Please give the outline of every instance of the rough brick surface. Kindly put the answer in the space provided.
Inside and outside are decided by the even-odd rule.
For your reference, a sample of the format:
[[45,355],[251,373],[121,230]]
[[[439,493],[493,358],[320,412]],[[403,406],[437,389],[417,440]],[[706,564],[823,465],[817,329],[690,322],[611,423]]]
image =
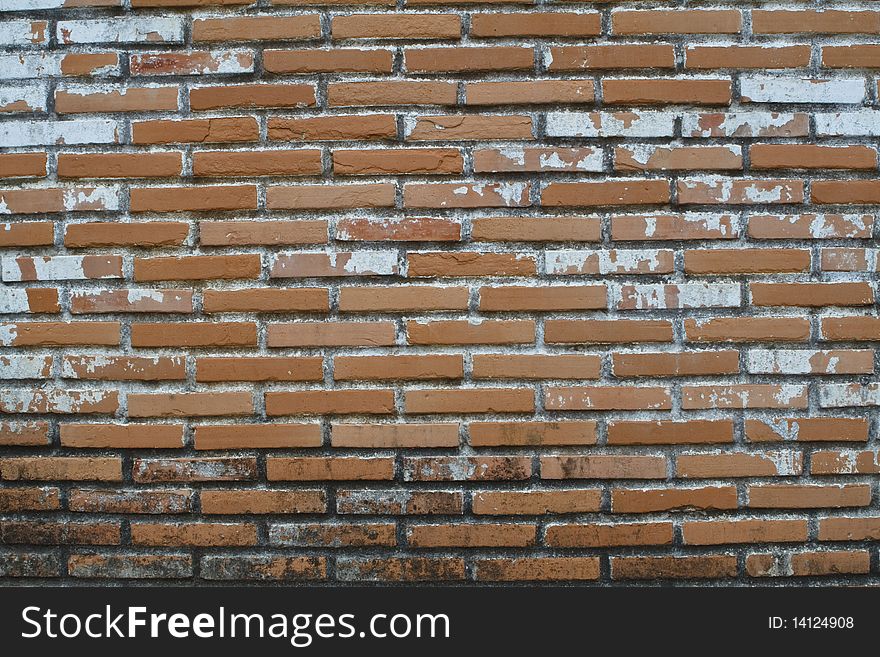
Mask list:
[[880,463],[877,305],[880,105],[880,12],[873,1],[725,2],[399,0],[395,1],[0,1],[0,538],[0,582],[323,582],[868,583],[880,577]]

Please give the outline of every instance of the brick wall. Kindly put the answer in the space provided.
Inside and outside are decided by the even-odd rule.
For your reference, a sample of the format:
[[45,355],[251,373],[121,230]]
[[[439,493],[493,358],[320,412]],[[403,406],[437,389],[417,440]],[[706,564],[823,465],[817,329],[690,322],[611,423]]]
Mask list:
[[787,2],[550,2],[469,3],[258,0],[0,0],[0,200],[2,253],[0,391],[0,577],[177,581],[617,581],[866,582],[880,574],[876,354],[880,323],[876,308],[880,19],[875,3]]

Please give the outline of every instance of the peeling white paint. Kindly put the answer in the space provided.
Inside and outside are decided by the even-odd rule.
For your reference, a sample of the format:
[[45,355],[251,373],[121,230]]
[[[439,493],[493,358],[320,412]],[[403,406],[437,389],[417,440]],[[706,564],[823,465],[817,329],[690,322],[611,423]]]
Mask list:
[[768,103],[796,103],[855,104],[863,102],[866,96],[865,78],[851,78],[812,79],[778,75],[747,75],[740,78],[741,95],[744,102]]
[[[106,18],[91,20],[62,20],[57,23],[57,36],[59,43],[65,44],[108,43],[147,43],[151,42],[182,43],[184,38],[184,17],[169,17],[151,16],[147,17]],[[10,0],[15,3],[20,0]]]
[[70,145],[116,143],[118,139],[118,123],[110,119],[84,119],[82,120],[54,121],[16,121],[0,122],[0,143],[9,148],[31,146]]
[[640,111],[638,112],[607,112],[595,113],[573,112],[549,112],[546,117],[546,132],[548,136],[555,137],[577,136],[584,137],[671,137],[674,133],[674,122],[676,115],[672,113],[653,111]]

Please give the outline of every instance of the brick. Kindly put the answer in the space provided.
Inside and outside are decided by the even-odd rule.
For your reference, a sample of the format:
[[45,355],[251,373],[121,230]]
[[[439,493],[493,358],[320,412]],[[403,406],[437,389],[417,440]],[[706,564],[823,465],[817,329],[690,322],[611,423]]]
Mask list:
[[394,523],[371,524],[349,523],[336,525],[324,524],[271,524],[269,530],[269,543],[275,546],[325,548],[360,547],[381,546],[387,547],[396,545],[395,528]]
[[146,247],[181,246],[186,241],[189,231],[188,225],[180,222],[161,221],[157,222],[122,223],[103,222],[68,224],[64,236],[64,244],[69,248],[80,248],[126,246]]
[[588,513],[600,511],[601,491],[597,489],[580,489],[574,490],[512,492],[501,492],[487,491],[474,493],[472,503],[473,513],[480,515],[530,515]]
[[203,292],[203,311],[209,313],[257,312],[264,313],[278,313],[295,312],[314,313],[327,312],[329,308],[328,291],[322,288],[244,288],[242,289],[218,290],[210,289]]
[[868,11],[853,11],[831,10],[820,11],[810,10],[756,10],[752,12],[753,28],[754,33],[771,34],[800,33],[809,34],[855,34],[874,31],[876,27],[880,28],[880,14]]
[[141,393],[128,395],[128,409],[129,417],[173,417],[235,415],[247,415],[253,412],[252,398],[250,392],[226,392],[220,393],[192,392],[190,393]]
[[331,26],[332,38],[341,40],[348,39],[403,39],[407,40],[420,39],[457,39],[461,33],[461,18],[454,14],[415,14],[409,15],[369,14],[333,15]]
[[806,341],[809,337],[810,329],[808,320],[802,318],[758,317],[744,319],[719,317],[705,320],[685,319],[685,333],[688,341],[703,342],[761,342],[768,341],[779,342]]
[[742,20],[740,12],[736,10],[652,10],[644,11],[621,10],[612,12],[612,33],[617,34],[734,34],[740,32]]
[[131,211],[164,213],[173,212],[203,212],[257,209],[256,187],[251,185],[218,186],[188,187],[170,187],[132,188],[131,193]]
[[494,13],[476,13],[471,16],[470,36],[492,38],[519,37],[567,37],[598,36],[601,31],[599,12],[586,12]]
[[867,421],[863,418],[808,418],[800,417],[766,421],[750,419],[745,421],[744,429],[746,440],[754,442],[772,442],[791,441],[795,442],[834,441],[866,441],[868,434]]
[[322,442],[320,427],[318,424],[287,424],[278,422],[264,425],[199,425],[194,428],[194,445],[197,450],[209,450],[255,448],[282,448],[319,447]]
[[601,358],[591,355],[520,355],[498,354],[474,354],[473,359],[473,378],[479,379],[600,379]]
[[268,72],[279,74],[301,74],[347,72],[372,73],[391,73],[393,66],[393,51],[385,49],[349,49],[337,48],[333,50],[302,49],[294,50],[264,50],[264,69]]
[[287,210],[294,209],[303,210],[344,209],[386,207],[394,207],[394,186],[387,183],[377,183],[374,184],[324,185],[302,185],[295,187],[273,186],[267,190],[267,207],[271,210]]
[[835,214],[766,215],[751,215],[748,224],[748,236],[758,239],[825,239],[848,238],[870,238],[874,223],[874,215],[849,214],[845,215]]
[[469,289],[462,287],[439,287],[414,285],[406,287],[373,286],[369,287],[344,287],[339,289],[339,310],[345,312],[397,312],[458,310],[467,310],[469,299]]
[[456,149],[389,149],[387,150],[334,150],[332,156],[334,174],[342,175],[426,174],[461,173],[463,168],[463,159],[460,151]]
[[708,176],[701,179],[680,179],[676,185],[680,204],[731,204],[740,205],[763,204],[787,204],[804,202],[803,182],[799,180],[760,180],[732,179],[715,176]]
[[641,342],[672,342],[672,324],[665,320],[546,320],[545,325],[545,340],[550,343],[589,344],[607,344]]
[[293,41],[319,39],[321,32],[320,19],[317,14],[307,15],[285,16],[278,15],[266,16],[235,16],[195,19],[192,24],[192,38],[194,42],[231,41]]
[[189,89],[189,99],[191,108],[195,111],[235,108],[291,108],[311,106],[315,104],[315,88],[308,84],[243,84],[218,87],[200,87]]
[[621,69],[675,68],[674,47],[670,44],[621,44],[619,45],[599,45],[551,47],[545,52],[544,59],[548,71],[567,71],[590,70]]
[[551,525],[547,527],[545,542],[550,546],[560,548],[605,547],[648,545],[667,545],[672,543],[672,523],[650,523],[616,524]]
[[403,481],[489,481],[522,480],[528,479],[531,474],[531,459],[526,457],[507,457],[501,456],[467,457],[457,456],[449,457],[436,456],[432,457],[403,457]]
[[275,176],[318,175],[322,170],[319,150],[286,150],[270,151],[262,150],[249,152],[209,151],[200,151],[193,154],[192,169],[194,176],[215,177]]
[[200,570],[203,579],[224,581],[229,580],[268,581],[308,581],[325,579],[327,572],[326,558],[321,557],[294,556],[288,557],[271,555],[261,556],[225,556],[214,555],[201,557]]
[[444,116],[419,116],[410,122],[404,123],[404,136],[409,141],[450,140],[477,141],[507,139],[533,139],[532,119],[528,116],[518,115],[479,116],[471,115],[446,115]]
[[738,507],[736,488],[732,486],[718,486],[716,487],[666,489],[612,489],[611,498],[611,508],[614,513],[647,513],[697,510],[701,511],[734,510]]
[[252,52],[243,50],[201,50],[184,53],[147,53],[129,56],[129,64],[132,75],[194,75],[233,74],[254,72],[254,56]]
[[743,69],[780,69],[803,68],[809,66],[811,55],[810,47],[806,45],[780,46],[740,46],[732,44],[726,44],[715,46],[690,46],[685,52],[685,68],[698,70],[730,68]]
[[584,421],[534,422],[473,422],[469,424],[469,443],[475,447],[566,445],[591,445],[597,442],[595,421],[588,420]]
[[259,137],[257,122],[253,117],[219,117],[204,119],[160,120],[132,121],[132,140],[134,144],[212,143],[236,143],[257,141]]
[[662,456],[624,456],[598,455],[596,456],[547,456],[541,457],[541,479],[666,479],[666,459]]
[[199,223],[199,241],[202,246],[272,245],[311,244],[327,243],[327,220],[312,220],[304,219],[293,221],[212,221]]
[[69,495],[68,506],[71,511],[94,513],[157,514],[187,513],[193,510],[193,492],[185,489],[172,489],[157,491],[86,489],[72,489]]
[[607,440],[609,445],[697,444],[710,443],[732,443],[734,438],[734,428],[731,420],[694,420],[682,421],[666,420],[650,421],[628,420],[614,420],[607,425]]
[[534,49],[517,46],[488,46],[486,47],[407,47],[403,49],[404,59],[404,66],[407,72],[417,73],[492,71],[525,70],[533,68]]
[[323,377],[322,365],[324,360],[319,357],[293,357],[289,358],[255,357],[203,357],[196,360],[196,380],[205,382],[226,381],[320,381]]
[[364,448],[412,448],[457,447],[459,443],[458,428],[457,424],[420,424],[357,425],[353,424],[334,424],[332,428],[331,445],[335,447]]
[[473,241],[528,242],[552,241],[558,242],[571,240],[575,241],[596,242],[600,241],[600,221],[592,217],[477,217],[472,220],[471,237]]
[[526,82],[483,82],[465,83],[466,100],[468,105],[506,105],[511,104],[520,105],[547,104],[592,103],[595,96],[594,81],[587,79],[581,80],[537,80]]
[[719,375],[739,373],[739,355],[737,351],[729,350],[725,351],[709,351],[670,353],[666,352],[650,353],[615,353],[612,357],[613,374],[617,377],[643,376],[648,377]]
[[455,390],[407,390],[404,394],[405,412],[409,414],[440,414],[459,413],[463,414],[484,413],[534,412],[534,394],[531,389],[523,388],[502,389],[498,388],[480,389],[474,388]]
[[157,523],[137,522],[131,524],[131,540],[133,545],[178,547],[223,546],[251,546],[257,543],[256,527],[251,523],[225,523],[191,522],[174,524],[168,523]]
[[443,514],[461,514],[463,509],[463,498],[460,492],[434,491],[405,491],[381,489],[372,490],[350,489],[337,490],[336,504],[337,512],[344,514],[395,514],[418,515]]
[[198,256],[135,258],[134,267],[134,280],[140,281],[231,279],[257,278],[260,274],[260,256],[256,254],[246,254],[242,255],[218,256]]
[[144,313],[189,313],[193,311],[192,290],[162,289],[126,289],[124,290],[98,290],[93,292],[84,290],[73,291],[71,295],[71,312],[75,314],[98,313]]
[[547,386],[544,390],[545,408],[552,411],[585,410],[636,410],[671,409],[671,399],[669,389],[660,387],[634,387],[612,386],[570,387],[568,388]]
[[799,452],[781,451],[772,452],[742,453],[684,454],[678,456],[676,464],[676,476],[687,478],[769,477],[797,476],[803,472],[802,456]]
[[712,545],[737,544],[757,542],[764,543],[783,543],[804,542],[807,537],[807,524],[805,520],[790,520],[760,519],[762,520],[710,521],[690,521],[683,523],[682,528],[684,543],[688,545]]
[[288,347],[295,346],[306,347],[329,346],[387,346],[395,344],[394,324],[390,322],[297,322],[286,324],[270,324],[268,328],[267,346],[272,347]]
[[364,414],[389,414],[394,412],[393,392],[389,390],[317,390],[313,391],[281,392],[266,392],[266,413],[271,416],[286,415]]
[[336,225],[336,239],[343,241],[375,241],[416,242],[425,241],[453,242],[461,240],[461,223],[453,218],[427,217],[404,217],[395,219],[351,217],[337,220]]
[[535,338],[535,323],[527,320],[482,320],[478,322],[451,320],[427,321],[408,321],[406,327],[408,344],[417,345],[466,344],[515,344],[532,343]]
[[178,109],[178,87],[132,87],[102,91],[87,87],[58,89],[55,93],[55,105],[57,113],[127,112],[173,111]]
[[333,82],[328,85],[328,93],[329,105],[333,107],[417,105],[456,105],[456,89],[454,83],[438,81],[402,81],[372,82]]
[[461,356],[451,355],[425,355],[419,356],[389,355],[387,356],[338,356],[334,358],[333,371],[335,380],[414,380],[457,379],[463,377],[463,362]]
[[338,115],[318,117],[292,118],[270,117],[268,124],[268,137],[272,140],[311,141],[334,141],[350,139],[367,140],[393,139],[396,135],[397,129],[394,116],[386,114],[370,114],[361,116],[355,115]]
[[678,79],[670,78],[661,80],[645,79],[606,79],[602,81],[603,98],[607,104],[647,105],[668,104],[727,105],[731,102],[731,82],[726,79]]
[[536,540],[536,525],[516,524],[506,525],[488,524],[428,525],[416,525],[409,528],[407,534],[407,540],[410,546],[417,548],[455,547],[464,548],[493,547],[522,547],[533,545]]
[[70,575],[77,578],[120,579],[128,580],[145,579],[178,579],[191,577],[193,572],[191,556],[166,555],[114,554],[110,555],[88,554],[74,554],[69,556],[67,566]]
[[807,408],[807,387],[792,384],[732,384],[727,386],[686,386],[682,388],[682,405],[684,409],[739,408]]
[[611,574],[614,579],[631,580],[675,579],[710,579],[735,577],[737,573],[737,560],[735,555],[711,555],[707,556],[661,556],[645,557],[641,556],[629,557],[611,557]]
[[0,459],[0,478],[4,481],[18,481],[22,480],[35,481],[122,481],[122,459],[110,457],[47,457],[12,457]]
[[323,491],[315,490],[294,491],[276,490],[254,490],[250,489],[234,490],[211,489],[202,491],[200,495],[202,512],[208,514],[222,514],[323,513],[326,509],[326,498]]
[[616,215],[611,217],[611,239],[617,241],[665,240],[669,239],[688,240],[703,240],[733,239],[739,236],[739,230],[731,214],[689,213],[677,215],[663,214],[639,215]]
[[337,457],[313,457],[293,458],[271,457],[267,459],[267,479],[271,481],[316,481],[335,480],[344,481],[367,480],[392,480],[394,467],[393,460],[389,458]]
[[657,180],[637,180],[616,181],[584,182],[580,183],[552,182],[546,185],[541,192],[541,205],[549,207],[565,206],[570,207],[621,205],[640,205],[663,204],[669,201],[669,187],[667,181]]
[[132,424],[82,424],[66,423],[60,425],[60,440],[63,447],[104,449],[113,448],[144,448],[148,449],[167,448],[182,448],[184,443],[183,426],[171,424],[152,425]]
[[120,345],[120,324],[116,322],[90,322],[21,322],[0,324],[0,343],[4,346],[42,346],[65,345]]
[[464,559],[447,557],[434,558],[422,557],[397,557],[387,558],[339,557],[337,561],[337,576],[342,581],[396,582],[447,581],[463,580],[465,576],[465,566]]
[[114,357],[92,356],[65,356],[61,364],[61,374],[63,378],[95,380],[136,380],[145,381],[182,380],[186,378],[185,361],[179,357]]
[[131,342],[133,347],[167,347],[171,346],[197,348],[202,347],[228,347],[257,346],[257,330],[255,324],[246,322],[204,323],[183,323],[172,325],[161,323],[153,323],[135,324],[131,326]]
[[748,489],[749,507],[754,508],[834,508],[868,506],[871,500],[870,486],[864,485],[824,486],[810,486],[788,485],[750,485]]

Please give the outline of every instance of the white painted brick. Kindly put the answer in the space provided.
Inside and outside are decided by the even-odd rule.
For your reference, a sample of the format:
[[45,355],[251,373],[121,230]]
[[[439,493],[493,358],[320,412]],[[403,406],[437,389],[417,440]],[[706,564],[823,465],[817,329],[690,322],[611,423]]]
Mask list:
[[27,291],[23,288],[4,287],[0,287],[0,313],[6,314],[19,313],[26,313],[30,311]]
[[45,356],[19,355],[4,355],[0,356],[0,379],[8,380],[21,379],[34,379],[43,378],[46,361]]
[[559,275],[571,275],[597,273],[602,274],[640,273],[650,274],[659,269],[661,254],[671,258],[671,251],[651,249],[615,249],[613,250],[548,250],[545,254],[545,273]]
[[611,305],[619,310],[659,310],[670,309],[736,307],[741,306],[741,294],[740,285],[734,284],[697,283],[685,284],[628,284],[612,286],[610,290]]
[[880,111],[866,110],[850,112],[826,113],[817,113],[815,117],[817,134],[821,136],[880,136]]
[[[84,280],[92,278],[84,272],[83,261],[86,256],[43,256],[28,259],[36,271],[36,279],[40,281],[63,280]],[[2,280],[7,281],[23,281],[23,274],[20,264],[15,257],[2,257]],[[119,278],[113,275],[100,278]]]
[[[62,62],[66,54],[58,53],[41,53],[24,53],[12,55],[0,55],[0,79],[36,79],[62,75]],[[96,75],[107,75],[118,74],[119,66],[104,67],[101,71],[96,71]]]
[[[45,84],[33,84],[29,85],[10,85],[0,87],[0,110],[7,112],[19,112],[46,111],[47,105],[48,89]],[[28,106],[19,108],[18,104],[23,102]]]
[[16,121],[0,122],[0,146],[12,148],[31,146],[94,144],[116,143],[119,138],[117,121],[110,119],[82,119],[78,120],[48,122],[30,121]]
[[819,404],[823,408],[880,406],[880,383],[871,383],[866,385],[856,384],[827,384],[819,387]]
[[822,103],[826,104],[857,103],[863,102],[866,96],[865,78],[817,79],[782,76],[764,76],[756,75],[743,77],[741,81],[741,95],[744,102],[769,103]]
[[67,44],[86,43],[182,43],[184,36],[184,19],[179,17],[158,17],[147,17],[118,18],[95,20],[81,20],[59,21],[57,27],[57,36],[59,43]]
[[48,35],[43,25],[48,25],[46,21],[28,20],[11,20],[0,23],[0,45],[5,46],[19,46],[40,45],[44,46],[48,44]]
[[761,112],[736,112],[720,114],[721,119],[715,126],[715,121],[708,122],[705,117],[719,115],[700,112],[686,113],[682,115],[682,135],[686,137],[756,137],[773,128],[781,128],[794,122],[796,118],[793,113]]
[[822,373],[829,374],[836,374],[837,358],[833,357],[833,352],[813,350],[791,350],[779,349],[775,350],[751,349],[748,353],[747,362],[748,372],[754,374],[778,374],[805,375],[813,373],[816,366],[825,363]]
[[20,11],[46,9],[55,9],[62,8],[65,4],[65,0],[0,0],[0,11]]
[[671,113],[652,111],[636,112],[549,112],[546,117],[546,134],[552,137],[578,136],[585,137],[668,137],[674,135],[674,122],[676,115]]

